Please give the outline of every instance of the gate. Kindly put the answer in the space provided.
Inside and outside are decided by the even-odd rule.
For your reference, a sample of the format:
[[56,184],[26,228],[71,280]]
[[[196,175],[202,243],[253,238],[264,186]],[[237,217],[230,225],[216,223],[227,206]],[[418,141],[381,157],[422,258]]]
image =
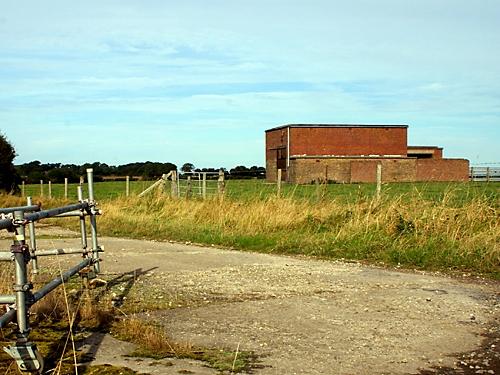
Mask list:
[[[5,229],[14,234],[14,240],[9,252],[0,252],[0,261],[6,261],[13,262],[15,266],[15,282],[12,295],[0,295],[0,304],[8,305],[8,311],[0,317],[0,328],[4,327],[11,322],[15,322],[17,326],[17,341],[4,349],[10,356],[14,358],[20,370],[26,372],[43,372],[43,359],[40,354],[35,343],[29,342],[29,309],[48,294],[79,272],[85,286],[90,278],[94,278],[100,271],[99,254],[102,250],[98,243],[96,217],[100,212],[96,207],[93,184],[93,169],[87,169],[88,199],[83,199],[83,190],[81,184],[78,188],[78,203],[41,211],[40,206],[32,204],[31,196],[27,198],[27,206],[4,208],[0,208],[0,229]],[[52,217],[78,217],[80,223],[81,243],[81,249],[63,249],[37,250],[35,231],[35,223],[39,220]],[[33,286],[28,277],[28,264],[31,264],[33,273],[38,273],[39,268],[38,257],[65,254],[81,254],[84,260],[48,283],[36,292],[32,292]],[[89,249],[87,242],[86,220],[89,216],[91,239],[91,245]],[[29,231],[29,246],[26,240],[26,225]]]

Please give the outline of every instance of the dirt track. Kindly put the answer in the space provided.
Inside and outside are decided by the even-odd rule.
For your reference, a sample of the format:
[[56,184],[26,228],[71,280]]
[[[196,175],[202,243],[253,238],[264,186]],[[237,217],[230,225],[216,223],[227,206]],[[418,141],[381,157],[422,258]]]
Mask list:
[[[162,323],[174,339],[208,347],[216,346],[255,352],[259,358],[259,368],[253,370],[256,374],[407,374],[435,368],[461,365],[474,373],[493,373],[493,364],[478,351],[484,340],[483,334],[497,332],[500,315],[499,287],[498,283],[468,282],[421,273],[397,272],[355,264],[249,253],[186,245],[110,238],[102,238],[101,243],[105,245],[102,267],[105,273],[118,274],[135,271],[137,278],[133,287],[134,293],[141,291],[152,301],[173,301],[173,307],[143,316]],[[121,363],[141,370],[141,363],[134,364],[103,346],[97,352],[97,361]],[[39,240],[40,248],[78,246],[78,239]],[[176,375],[183,364],[168,367],[142,368],[145,372]],[[206,374],[214,372],[195,363],[189,363],[191,373]],[[494,356],[498,355],[498,344],[491,341],[485,350]],[[4,248],[8,242],[0,241]]]

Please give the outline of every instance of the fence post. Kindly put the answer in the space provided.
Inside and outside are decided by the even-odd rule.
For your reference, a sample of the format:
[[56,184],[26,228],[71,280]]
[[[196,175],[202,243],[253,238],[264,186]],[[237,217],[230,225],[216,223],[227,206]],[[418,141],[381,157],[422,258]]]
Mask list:
[[171,197],[173,198],[177,198],[177,171],[173,170],[171,176]]
[[[96,262],[94,265],[94,270],[96,273],[100,273],[100,265],[98,261],[99,257],[99,249],[97,236],[96,217],[95,209],[96,208],[92,207],[90,215],[91,234],[92,240],[92,247],[93,257]],[[87,172],[87,178],[88,188],[89,202],[94,203],[95,196],[94,198],[93,174],[93,170],[94,169],[90,168],[86,170]]]
[[[25,246],[25,229],[23,225],[17,227],[16,238],[12,247],[12,251],[15,264],[15,282],[14,289],[16,297],[17,322],[19,333],[18,340],[27,338],[29,331],[29,324],[27,316],[27,311],[26,298],[30,290],[27,276]],[[24,220],[24,211],[16,211],[14,214],[15,219],[22,221]]]
[[224,195],[225,185],[225,177],[223,169],[219,170],[219,174],[217,184],[218,193],[219,197],[222,197]]
[[177,181],[177,197],[180,198],[180,174],[178,173],[176,173]]
[[191,192],[192,187],[191,182],[191,176],[187,176],[187,180],[186,193],[186,198],[188,198],[188,200],[191,196],[192,190]]
[[[86,229],[85,216],[81,215],[79,219],[80,223],[81,240],[82,248],[85,251],[87,248],[87,234]],[[79,202],[83,202],[83,188],[80,184],[77,187],[77,195]],[[83,215],[83,211],[82,209],[82,213]]]
[[68,178],[64,178],[64,198],[67,199],[68,197]]
[[281,194],[282,176],[282,169],[278,169],[277,172],[277,196],[279,197]]
[[381,192],[382,176],[382,164],[378,163],[380,164],[377,164],[376,177],[376,199],[379,200],[381,196]]
[[52,199],[52,184],[50,180],[48,182],[48,195],[49,199]]
[[25,182],[23,179],[22,184],[21,190],[22,196],[23,198],[25,195]]
[[206,172],[203,172],[202,175],[202,195],[203,199],[206,199],[207,187],[207,182],[206,178],[207,176]]
[[[34,221],[30,221],[28,225],[29,226],[30,246],[30,252],[32,260],[32,270],[34,274],[38,274],[38,264],[36,254],[36,243],[35,230],[35,226]],[[32,201],[32,197],[28,195],[27,200],[27,205],[30,206],[33,204]]]
[[130,176],[126,176],[126,196],[127,198],[130,194]]
[[487,167],[486,170],[486,181],[489,182],[490,182],[490,167]]
[[84,184],[84,176],[80,176],[80,180],[79,184],[82,185]]
[[470,167],[470,181],[474,181],[474,167]]
[[43,181],[44,180],[40,180],[40,196],[42,197],[44,196]]

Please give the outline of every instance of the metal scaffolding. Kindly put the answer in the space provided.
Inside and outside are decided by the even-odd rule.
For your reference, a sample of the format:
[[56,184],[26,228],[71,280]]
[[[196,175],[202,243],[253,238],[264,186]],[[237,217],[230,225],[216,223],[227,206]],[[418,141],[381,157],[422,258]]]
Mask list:
[[[15,266],[15,282],[12,295],[0,295],[0,304],[7,305],[7,312],[0,317],[0,328],[5,327],[8,323],[13,322],[17,325],[16,338],[15,344],[3,348],[7,353],[15,359],[20,370],[24,372],[43,372],[43,360],[37,348],[35,343],[29,341],[29,308],[78,272],[86,281],[96,276],[100,272],[99,261],[99,254],[102,250],[98,243],[96,216],[101,213],[96,207],[93,185],[93,169],[87,169],[88,199],[83,199],[83,193],[82,186],[78,186],[78,203],[45,210],[41,210],[39,205],[33,205],[31,197],[27,197],[27,205],[19,207],[0,208],[0,229],[5,229],[14,234],[14,239],[9,252],[0,252],[0,261],[12,261]],[[41,219],[57,217],[73,217],[78,217],[80,223],[81,249],[60,249],[38,250],[36,242],[35,223]],[[81,254],[83,259],[80,263],[71,268],[42,287],[37,292],[32,292],[33,286],[28,277],[28,267],[30,263],[34,274],[38,273],[39,268],[38,257],[66,254]],[[90,224],[91,245],[88,249],[86,226],[86,219],[88,215]],[[26,225],[29,231],[29,245],[26,239]]]

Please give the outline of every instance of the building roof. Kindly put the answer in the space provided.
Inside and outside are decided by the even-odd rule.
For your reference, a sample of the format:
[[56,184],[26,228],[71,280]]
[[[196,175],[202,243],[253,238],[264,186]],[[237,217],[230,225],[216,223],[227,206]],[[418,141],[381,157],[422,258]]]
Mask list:
[[436,146],[408,146],[406,147],[410,150],[423,149],[443,149],[442,147]]
[[369,124],[286,124],[282,125],[269,129],[267,129],[266,132],[282,129],[289,128],[408,128],[408,125],[385,125],[377,124],[379,125]]

